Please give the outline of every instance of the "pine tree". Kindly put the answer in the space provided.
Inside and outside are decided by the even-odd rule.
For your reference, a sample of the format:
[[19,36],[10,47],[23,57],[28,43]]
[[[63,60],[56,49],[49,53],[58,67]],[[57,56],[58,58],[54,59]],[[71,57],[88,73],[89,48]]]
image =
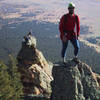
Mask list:
[[13,86],[14,91],[14,95],[12,99],[13,100],[20,100],[20,96],[23,95],[22,88],[23,88],[20,78],[20,72],[19,74],[18,69],[16,65],[17,65],[17,63],[16,59],[14,59],[10,54],[10,60],[8,66],[8,71],[10,76],[11,84],[12,88]]
[[13,94],[14,94],[14,90],[11,85],[11,82],[10,77],[7,71],[7,66],[0,61],[0,100],[12,100]]

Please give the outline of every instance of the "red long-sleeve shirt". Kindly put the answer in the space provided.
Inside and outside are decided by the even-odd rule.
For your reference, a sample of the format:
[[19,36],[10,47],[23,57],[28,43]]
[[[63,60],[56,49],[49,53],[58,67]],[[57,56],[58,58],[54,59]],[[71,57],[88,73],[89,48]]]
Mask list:
[[[60,35],[61,40],[66,33],[66,37],[69,41],[71,38],[78,38],[76,37],[80,35],[80,23],[78,15],[73,14],[73,15],[72,17],[69,13],[67,14],[66,15],[67,19],[65,21],[65,16],[64,14],[60,20],[59,28],[60,34]],[[75,25],[76,27],[76,33],[75,30]],[[77,18],[76,19],[76,17],[77,17]]]

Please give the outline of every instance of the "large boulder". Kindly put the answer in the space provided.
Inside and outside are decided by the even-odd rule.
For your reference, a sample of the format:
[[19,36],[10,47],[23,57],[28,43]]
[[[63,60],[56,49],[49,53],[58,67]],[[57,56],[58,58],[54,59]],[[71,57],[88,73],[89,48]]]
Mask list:
[[68,60],[66,64],[59,63],[55,64],[52,70],[52,74],[54,79],[51,83],[52,89],[51,100],[100,100],[100,75],[93,73],[90,67],[84,63],[83,64],[80,60],[78,63],[72,60]]
[[33,94],[38,95],[42,94],[48,96],[50,96],[51,92],[51,86],[50,84],[53,79],[52,74],[52,65],[53,67],[52,63],[48,63],[42,53],[42,52],[39,51],[36,47],[36,41],[35,36],[34,38],[31,34],[30,37],[24,37],[25,39],[22,43],[22,47],[17,56],[18,62],[18,68],[21,74],[21,80],[23,84],[24,88],[23,89],[25,95]]

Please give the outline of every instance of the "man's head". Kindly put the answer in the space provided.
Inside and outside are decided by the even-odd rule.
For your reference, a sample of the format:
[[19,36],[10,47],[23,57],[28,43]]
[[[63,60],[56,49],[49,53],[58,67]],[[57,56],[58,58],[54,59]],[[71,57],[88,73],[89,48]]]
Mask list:
[[68,6],[69,14],[72,14],[70,15],[74,14],[75,4],[71,2],[71,4],[70,2]]
[[27,35],[28,36],[33,34],[31,33],[30,31]]

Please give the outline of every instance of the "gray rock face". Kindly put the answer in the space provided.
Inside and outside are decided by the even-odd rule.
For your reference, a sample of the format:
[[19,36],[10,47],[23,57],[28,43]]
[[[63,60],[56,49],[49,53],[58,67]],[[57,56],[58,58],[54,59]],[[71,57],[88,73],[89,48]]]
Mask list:
[[51,83],[52,89],[51,100],[100,100],[100,88],[99,84],[100,80],[99,82],[97,78],[98,75],[92,72],[91,68],[87,65],[81,62],[77,63],[76,64],[73,60],[69,60],[66,64],[67,65],[60,64],[62,63],[55,64],[52,70],[52,74],[54,79]]

